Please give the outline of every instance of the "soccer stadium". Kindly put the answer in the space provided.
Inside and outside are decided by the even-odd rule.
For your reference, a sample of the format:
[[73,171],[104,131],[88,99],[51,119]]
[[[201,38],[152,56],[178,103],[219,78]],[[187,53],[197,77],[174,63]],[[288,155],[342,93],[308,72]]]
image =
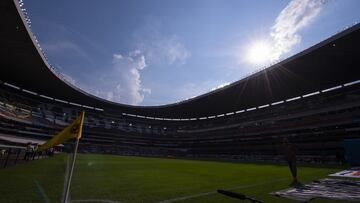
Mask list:
[[221,88],[178,102],[162,105],[145,106],[124,104],[108,100],[88,92],[67,81],[51,63],[32,31],[30,20],[21,0],[1,0],[0,5],[1,27],[0,36],[1,71],[0,78],[0,181],[0,202],[163,202],[360,202],[360,171],[356,166],[360,164],[360,24],[355,24],[290,57],[272,64]]

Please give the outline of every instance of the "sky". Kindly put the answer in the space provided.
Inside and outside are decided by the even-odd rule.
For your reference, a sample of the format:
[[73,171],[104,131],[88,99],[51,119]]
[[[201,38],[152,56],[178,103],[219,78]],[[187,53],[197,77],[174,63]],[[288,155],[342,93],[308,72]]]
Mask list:
[[285,59],[322,41],[360,20],[360,0],[221,0],[75,0],[24,0],[24,5],[31,20],[31,28],[52,65],[62,74],[67,81],[92,94],[117,103],[145,106],[153,106],[173,103],[194,97],[225,86],[269,65]]

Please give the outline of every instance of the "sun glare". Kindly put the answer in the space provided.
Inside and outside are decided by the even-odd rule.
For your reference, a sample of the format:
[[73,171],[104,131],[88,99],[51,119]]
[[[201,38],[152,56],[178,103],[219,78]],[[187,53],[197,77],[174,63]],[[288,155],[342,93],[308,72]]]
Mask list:
[[257,43],[253,43],[250,47],[247,54],[247,59],[251,64],[260,65],[264,65],[270,62],[271,56],[271,46],[268,44],[270,43],[262,42],[255,42]]

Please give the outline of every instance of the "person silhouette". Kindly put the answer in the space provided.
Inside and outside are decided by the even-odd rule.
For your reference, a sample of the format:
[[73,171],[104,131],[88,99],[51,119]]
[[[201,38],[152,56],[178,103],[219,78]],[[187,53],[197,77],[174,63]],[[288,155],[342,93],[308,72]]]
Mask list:
[[291,172],[292,177],[292,181],[289,186],[294,187],[299,186],[302,184],[298,181],[297,172],[297,167],[296,162],[297,158],[296,157],[296,151],[297,151],[296,147],[292,144],[290,142],[287,138],[284,138],[282,142],[283,144],[283,149],[284,157],[288,164],[289,168]]

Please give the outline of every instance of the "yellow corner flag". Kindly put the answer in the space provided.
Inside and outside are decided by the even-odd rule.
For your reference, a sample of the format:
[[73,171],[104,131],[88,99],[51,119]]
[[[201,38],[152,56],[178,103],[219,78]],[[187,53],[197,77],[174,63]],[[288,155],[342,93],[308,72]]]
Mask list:
[[64,142],[69,139],[75,138],[78,140],[81,138],[82,134],[82,130],[85,112],[82,112],[81,115],[68,126],[59,133],[45,143],[40,146],[39,149],[40,150],[45,150],[49,148],[53,147]]

